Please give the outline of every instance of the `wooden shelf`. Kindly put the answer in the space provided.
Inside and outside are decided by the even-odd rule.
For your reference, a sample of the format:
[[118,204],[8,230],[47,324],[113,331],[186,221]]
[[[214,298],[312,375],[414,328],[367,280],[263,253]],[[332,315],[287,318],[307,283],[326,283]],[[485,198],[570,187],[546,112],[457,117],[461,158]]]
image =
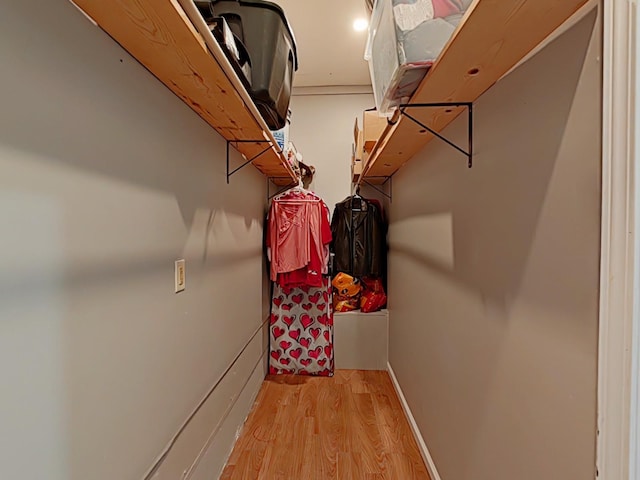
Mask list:
[[[438,59],[408,103],[473,102],[495,83],[556,29],[583,6],[588,0],[477,0],[467,12],[463,20]],[[364,169],[364,177],[391,176],[435,137],[406,117],[402,117],[393,125],[387,127],[376,144]],[[464,107],[410,108],[406,111],[418,120],[439,133],[464,111]],[[467,162],[461,154],[461,162]]]
[[264,143],[249,142],[234,145],[248,160],[265,149],[265,140],[272,142],[273,147],[254,161],[253,165],[266,176],[277,178],[276,183],[283,185],[291,183],[295,178],[292,168],[278,149],[272,135],[219,47],[208,30],[200,34],[194,25],[196,18],[191,19],[177,1],[173,0],[74,0],[75,4],[80,8],[116,41],[227,140],[260,140]]

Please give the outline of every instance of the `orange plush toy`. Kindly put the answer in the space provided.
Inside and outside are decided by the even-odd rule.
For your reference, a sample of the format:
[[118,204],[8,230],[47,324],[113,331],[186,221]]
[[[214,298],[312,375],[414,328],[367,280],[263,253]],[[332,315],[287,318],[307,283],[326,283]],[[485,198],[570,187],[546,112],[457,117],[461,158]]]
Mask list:
[[362,290],[362,286],[359,280],[348,274],[341,272],[333,278],[332,285],[334,290],[333,299],[334,312],[346,312],[356,310],[360,307],[360,295]]

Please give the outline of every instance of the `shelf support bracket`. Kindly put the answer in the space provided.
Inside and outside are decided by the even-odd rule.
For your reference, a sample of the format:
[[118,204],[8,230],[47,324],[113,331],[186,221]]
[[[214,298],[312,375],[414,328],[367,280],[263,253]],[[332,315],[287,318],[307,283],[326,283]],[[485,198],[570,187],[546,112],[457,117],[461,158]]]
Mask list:
[[284,178],[291,180],[290,177],[268,177],[267,180],[267,202],[276,196],[292,187],[296,183],[291,183],[281,188],[276,190],[277,191],[272,194],[271,193],[271,180],[280,179],[286,179]]
[[[439,103],[428,103],[400,104],[400,114],[405,116],[418,125],[466,156],[468,159],[468,168],[472,168],[473,146],[473,102],[443,102]],[[465,150],[453,142],[418,120],[406,111],[407,108],[441,108],[443,107],[466,107],[468,112],[468,150]]]
[[[272,143],[268,140],[227,140],[226,145],[226,177],[227,183],[229,185],[231,176],[246,166],[252,163],[262,155],[268,151],[272,148]],[[230,144],[236,145],[240,143],[250,143],[269,144],[267,147],[257,154],[250,159],[247,160],[242,164],[238,167],[230,171]]]
[[[381,194],[385,197],[392,203],[392,176],[372,176],[370,177],[362,178],[362,182],[373,189]],[[383,188],[388,182],[389,186],[388,193],[381,188],[369,182],[368,179],[373,179],[375,178],[384,178],[385,180],[381,185]]]

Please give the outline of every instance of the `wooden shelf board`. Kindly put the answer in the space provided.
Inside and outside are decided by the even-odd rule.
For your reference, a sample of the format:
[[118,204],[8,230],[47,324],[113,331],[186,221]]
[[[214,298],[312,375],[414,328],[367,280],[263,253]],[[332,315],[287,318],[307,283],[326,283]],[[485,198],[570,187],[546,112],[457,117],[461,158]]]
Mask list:
[[[77,5],[117,42],[227,140],[265,140],[264,131],[216,60],[209,52],[204,41],[176,0],[73,0]],[[274,147],[252,162],[265,176],[295,178],[293,171],[284,157]],[[235,148],[247,158],[252,158],[266,148],[264,143],[241,143]]]
[[[564,22],[580,9],[588,0],[477,0],[467,12],[463,20],[438,59],[408,103],[471,102],[476,100],[514,66]],[[364,177],[392,175],[434,138],[431,134],[420,132],[422,128],[403,116],[395,125],[386,127],[364,168]],[[453,108],[408,108],[407,112],[439,133],[466,109],[462,107]],[[461,153],[461,161],[466,163],[466,159]]]

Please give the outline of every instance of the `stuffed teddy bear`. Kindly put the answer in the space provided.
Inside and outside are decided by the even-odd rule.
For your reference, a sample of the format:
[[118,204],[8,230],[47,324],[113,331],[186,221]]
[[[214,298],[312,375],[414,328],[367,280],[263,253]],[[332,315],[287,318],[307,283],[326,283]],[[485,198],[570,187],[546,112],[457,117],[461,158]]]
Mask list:
[[334,311],[339,312],[344,312],[356,310],[360,307],[360,295],[362,288],[360,281],[356,278],[340,271],[334,278],[332,282],[333,290],[334,288],[333,301]]

